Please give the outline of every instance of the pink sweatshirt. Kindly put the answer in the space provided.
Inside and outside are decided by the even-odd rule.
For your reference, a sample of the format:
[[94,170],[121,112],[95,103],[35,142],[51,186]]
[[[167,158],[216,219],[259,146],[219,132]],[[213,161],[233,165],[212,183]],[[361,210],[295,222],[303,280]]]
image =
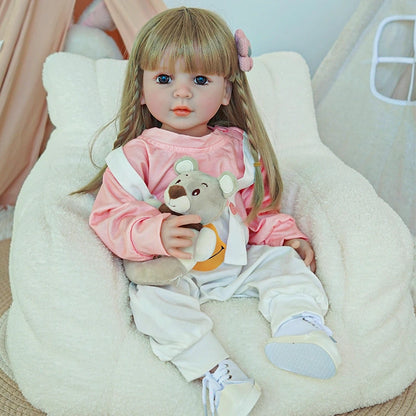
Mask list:
[[[191,137],[156,128],[143,131],[142,135],[126,144],[123,148],[124,153],[131,165],[143,179],[151,194],[163,201],[164,190],[176,175],[173,166],[177,159],[184,156],[190,156],[197,160],[200,170],[217,177],[224,171],[230,171],[239,179],[244,175],[245,169],[243,154],[243,131],[237,128],[229,128],[215,127],[209,135],[201,137]],[[108,248],[120,258],[139,261],[151,259],[156,255],[167,255],[160,236],[160,231],[163,220],[171,214],[163,214],[149,204],[136,199],[122,188],[108,168],[103,175],[103,182],[94,204],[90,218],[90,225]],[[285,240],[296,238],[308,239],[297,227],[293,218],[273,210],[257,217],[249,226],[249,244],[258,245],[282,246]],[[253,189],[253,185],[236,193],[235,202],[239,214],[244,220],[249,212]],[[269,200],[269,195],[266,188],[265,205]]]

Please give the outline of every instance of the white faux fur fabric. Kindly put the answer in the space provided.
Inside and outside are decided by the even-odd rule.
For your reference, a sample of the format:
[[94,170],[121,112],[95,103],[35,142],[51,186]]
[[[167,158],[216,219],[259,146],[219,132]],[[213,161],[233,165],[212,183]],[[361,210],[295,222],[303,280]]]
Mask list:
[[[118,104],[125,62],[113,60],[94,61],[82,56],[60,53],[49,57],[45,65],[44,78],[51,118],[56,127],[44,153],[25,182],[16,206],[10,263],[10,274],[13,302],[7,317],[1,321],[6,335],[7,361],[22,392],[32,404],[53,416],[92,416],[173,415],[194,416],[203,414],[199,382],[186,383],[173,365],[159,361],[151,352],[148,339],[136,331],[128,305],[128,285],[119,260],[112,256],[93,233],[87,222],[93,200],[91,196],[67,196],[95,174],[89,158],[89,144],[96,130],[114,115]],[[203,306],[215,322],[215,333],[239,365],[261,385],[263,393],[251,415],[328,416],[384,401],[401,393],[416,378],[416,323],[409,286],[413,267],[413,249],[411,235],[398,216],[377,195],[365,179],[343,163],[321,143],[317,132],[308,67],[298,54],[281,52],[257,57],[249,79],[269,132],[277,150],[286,187],[283,210],[295,216],[301,228],[310,235],[316,250],[319,276],[331,300],[326,322],[334,331],[344,361],[335,378],[324,381],[297,376],[277,370],[266,359],[263,348],[270,335],[269,327],[258,311],[256,299],[237,299],[222,303],[212,302]],[[100,165],[113,140],[115,131],[110,129],[97,142],[95,160]]]

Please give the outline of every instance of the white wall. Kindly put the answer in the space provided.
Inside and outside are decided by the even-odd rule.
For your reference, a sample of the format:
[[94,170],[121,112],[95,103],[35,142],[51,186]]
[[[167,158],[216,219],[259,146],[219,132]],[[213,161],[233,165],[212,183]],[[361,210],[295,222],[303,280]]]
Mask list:
[[165,0],[166,7],[177,7],[183,5],[191,7],[198,7],[210,9],[221,15],[227,22],[233,32],[239,28],[243,29],[252,44],[253,55],[260,55],[267,52],[282,50],[289,50],[301,53],[308,63],[313,74],[329,50],[361,0],[256,0],[252,1],[246,0]]

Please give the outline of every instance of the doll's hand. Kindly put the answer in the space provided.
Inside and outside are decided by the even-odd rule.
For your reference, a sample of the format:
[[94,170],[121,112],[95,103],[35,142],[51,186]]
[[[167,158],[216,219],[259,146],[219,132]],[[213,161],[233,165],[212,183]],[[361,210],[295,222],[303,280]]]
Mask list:
[[202,219],[197,215],[185,215],[179,216],[175,215],[171,215],[163,221],[161,228],[161,239],[167,253],[172,256],[182,259],[191,259],[192,255],[180,249],[186,248],[191,246],[194,235],[194,231],[191,229],[180,227],[183,225],[199,223]]
[[311,271],[314,272],[316,271],[316,267],[315,256],[314,251],[311,245],[308,241],[301,239],[291,239],[285,241],[284,246],[289,246],[296,250],[297,252],[304,261],[306,266],[310,267]]

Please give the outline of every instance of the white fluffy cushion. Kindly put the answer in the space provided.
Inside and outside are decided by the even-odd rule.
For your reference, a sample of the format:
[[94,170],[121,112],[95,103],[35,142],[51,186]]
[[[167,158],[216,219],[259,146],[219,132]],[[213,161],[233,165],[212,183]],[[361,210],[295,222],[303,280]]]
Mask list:
[[[196,382],[186,383],[173,365],[159,361],[151,352],[147,338],[136,331],[128,305],[128,285],[119,261],[110,254],[89,227],[87,222],[93,200],[91,196],[67,196],[95,174],[89,158],[89,143],[97,128],[115,116],[126,62],[109,60],[94,60],[61,52],[49,57],[43,70],[51,119],[56,127],[45,151],[28,178],[21,192],[16,208],[10,263],[13,303],[3,327],[11,370],[25,396],[37,407],[53,415],[93,416],[170,415],[201,415],[200,385]],[[316,250],[319,275],[328,293],[331,306],[326,320],[334,332],[344,361],[337,376],[325,382],[280,372],[267,361],[263,348],[269,336],[269,327],[258,311],[256,299],[237,299],[222,303],[212,302],[203,306],[215,322],[215,333],[242,368],[259,382],[264,392],[252,415],[327,416],[380,402],[399,394],[416,377],[416,324],[409,287],[413,265],[411,236],[399,218],[375,193],[366,180],[338,160],[320,141],[316,127],[308,69],[302,58],[295,53],[274,53],[257,58],[249,79],[266,124],[277,150],[286,186],[283,209],[296,217],[301,228],[310,235]],[[100,165],[116,134],[109,129],[98,142],[94,158]]]

